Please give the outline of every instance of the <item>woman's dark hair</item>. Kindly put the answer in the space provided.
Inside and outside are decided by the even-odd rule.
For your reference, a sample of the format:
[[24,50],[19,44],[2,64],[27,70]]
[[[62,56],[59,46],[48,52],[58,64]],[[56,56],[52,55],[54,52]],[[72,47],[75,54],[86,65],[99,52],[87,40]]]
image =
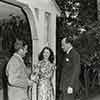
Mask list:
[[44,59],[43,54],[44,50],[46,49],[50,51],[50,55],[48,59],[52,64],[54,60],[54,54],[51,48],[47,47],[44,47],[40,53],[39,56],[39,61],[43,60]]

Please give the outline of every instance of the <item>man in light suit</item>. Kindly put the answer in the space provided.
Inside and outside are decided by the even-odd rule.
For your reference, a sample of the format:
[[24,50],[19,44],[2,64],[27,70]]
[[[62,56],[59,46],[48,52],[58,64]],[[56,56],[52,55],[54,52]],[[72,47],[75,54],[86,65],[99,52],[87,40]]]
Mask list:
[[75,100],[75,97],[79,89],[79,82],[80,66],[80,56],[77,51],[73,48],[72,43],[72,41],[71,40],[67,38],[63,38],[61,42],[62,48],[65,53],[64,58],[63,56],[62,64],[63,68],[62,69],[61,79],[60,86],[60,90],[62,91],[61,98],[59,99],[64,100]]
[[27,92],[27,88],[28,86],[32,86],[33,84],[33,82],[32,81],[28,79],[28,77],[25,64],[24,63],[23,58],[27,52],[27,48],[28,48],[27,44],[25,43],[21,40],[16,40],[15,44],[15,48],[16,52],[15,52],[9,61],[7,65],[6,72],[6,74],[8,78],[8,100],[28,100]]

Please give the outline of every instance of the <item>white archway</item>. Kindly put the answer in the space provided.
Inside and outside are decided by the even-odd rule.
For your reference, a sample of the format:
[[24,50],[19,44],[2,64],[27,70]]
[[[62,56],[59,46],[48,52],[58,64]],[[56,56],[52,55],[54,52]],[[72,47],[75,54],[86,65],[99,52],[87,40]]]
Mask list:
[[[30,25],[32,40],[32,57],[33,59],[32,64],[33,66],[36,62],[37,64],[38,59],[38,55],[40,51],[44,46],[48,46],[53,50],[55,55],[56,55],[56,16],[59,15],[60,15],[60,11],[58,6],[57,5],[54,0],[1,0],[1,2],[8,3],[8,4],[16,6],[22,9],[26,14]],[[33,95],[32,96],[32,100],[37,100],[36,89],[36,84],[34,84],[32,92],[32,94],[35,94]],[[55,84],[56,84],[54,79],[54,87],[56,87]]]
[[[30,25],[30,29],[31,29],[31,36],[32,36],[32,45],[35,50],[33,43],[34,44],[34,41],[38,40],[38,35],[37,35],[37,31],[35,27],[35,20],[34,17],[33,17],[31,9],[28,7],[28,5],[19,2],[16,2],[16,1],[13,2],[13,0],[1,0],[1,2],[4,2],[4,3],[10,4],[10,5],[16,6],[22,9],[26,14]],[[33,61],[33,64],[35,61]],[[34,51],[36,51],[34,50]],[[34,26],[34,27],[33,26]],[[34,58],[34,57],[33,57]],[[34,59],[35,60],[35,59]]]

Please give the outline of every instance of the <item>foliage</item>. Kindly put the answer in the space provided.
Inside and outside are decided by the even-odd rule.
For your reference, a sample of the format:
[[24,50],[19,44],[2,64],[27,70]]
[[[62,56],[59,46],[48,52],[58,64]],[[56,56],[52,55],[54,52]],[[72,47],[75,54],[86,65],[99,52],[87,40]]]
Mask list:
[[[57,37],[58,41],[61,40],[62,37],[69,37],[74,41],[74,45],[79,52],[81,56],[81,62],[90,66],[93,65],[97,64],[96,63],[100,64],[100,33],[100,25],[98,20],[97,22],[97,1],[95,0],[56,0],[56,1],[60,8],[62,12],[60,17],[57,18]],[[58,45],[58,49],[60,48]]]
[[30,53],[31,51],[31,43],[32,45],[31,41],[32,43],[31,38],[31,34],[29,24],[27,20],[26,19],[22,19],[20,16],[14,15],[10,14],[12,15],[9,15],[10,18],[9,19],[5,19],[0,21],[1,25],[0,23],[1,32],[0,33],[2,34],[0,34],[3,39],[2,41],[3,45],[2,44],[4,51],[6,49],[7,51],[7,49],[11,51],[9,52],[14,52],[12,50],[14,49],[12,48],[14,41],[15,43],[16,38],[22,39],[26,41],[28,43],[30,51],[29,49]]

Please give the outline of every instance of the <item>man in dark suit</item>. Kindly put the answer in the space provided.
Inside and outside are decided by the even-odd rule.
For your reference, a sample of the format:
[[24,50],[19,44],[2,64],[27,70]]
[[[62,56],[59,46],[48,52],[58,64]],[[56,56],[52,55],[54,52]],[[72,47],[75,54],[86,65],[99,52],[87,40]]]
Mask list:
[[75,100],[75,97],[78,92],[79,88],[79,82],[80,66],[80,56],[77,51],[73,48],[72,43],[72,41],[71,40],[67,38],[63,38],[61,42],[62,48],[65,53],[65,54],[63,58],[62,63],[63,68],[62,69],[61,79],[60,86],[60,90],[62,91],[61,98],[59,99],[64,100]]

